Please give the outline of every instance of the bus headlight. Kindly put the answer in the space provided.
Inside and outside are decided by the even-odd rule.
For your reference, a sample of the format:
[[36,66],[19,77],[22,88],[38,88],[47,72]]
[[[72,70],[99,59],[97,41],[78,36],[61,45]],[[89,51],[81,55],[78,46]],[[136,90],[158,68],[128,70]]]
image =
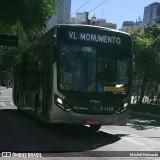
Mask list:
[[57,97],[56,101],[58,102],[56,103],[60,103],[58,104],[63,105],[63,100],[61,98]]
[[124,103],[123,108],[127,108],[129,104],[128,102],[126,103]]
[[116,113],[118,113],[118,114],[123,112],[128,109],[129,105],[129,103],[127,102],[125,103],[120,103],[118,106]]
[[58,106],[62,108],[65,108],[63,107],[64,103],[63,99],[56,95],[54,95],[54,103]]
[[65,103],[65,100],[61,98],[56,95],[54,95],[54,100],[55,104],[61,108],[62,109],[66,111],[71,111],[71,108],[67,105],[69,104]]

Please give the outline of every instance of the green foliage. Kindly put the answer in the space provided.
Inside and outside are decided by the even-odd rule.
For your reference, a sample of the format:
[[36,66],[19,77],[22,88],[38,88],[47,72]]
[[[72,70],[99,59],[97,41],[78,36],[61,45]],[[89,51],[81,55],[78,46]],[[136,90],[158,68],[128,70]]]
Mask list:
[[[159,83],[160,81],[160,36],[160,27],[156,26],[158,25],[154,25],[152,26],[146,26],[144,30],[140,29],[134,29],[136,30],[130,32],[133,38],[133,43],[134,63],[134,82],[136,82],[136,85],[139,86],[140,86],[139,91],[139,96],[138,104],[142,104],[142,100],[144,96],[146,88],[146,84],[150,81]],[[139,84],[137,84],[138,81]]]
[[0,27],[5,29],[6,25],[8,30],[9,29],[12,30],[18,24],[16,23],[20,23],[25,32],[38,31],[42,30],[46,27],[46,23],[56,10],[55,9],[55,4],[56,0],[1,0],[0,3]]
[[141,105],[135,104],[131,104],[131,108],[130,106],[131,111],[140,112],[145,113],[149,112],[148,113],[160,115],[160,106],[158,105],[145,104]]
[[35,36],[38,37],[42,35],[45,31],[45,28],[47,23],[49,19],[56,11],[56,0],[0,0],[0,34],[16,35],[19,39],[19,48],[17,49],[21,50],[34,40],[35,40]]
[[153,44],[153,40],[150,38],[143,38],[137,37],[135,42],[136,44],[135,48],[134,48],[136,52],[135,55],[135,69],[137,72],[139,77],[142,78],[145,74],[148,78],[153,79],[157,76],[158,72],[158,65],[160,68],[159,53],[156,52],[156,48],[154,48]]
[[[147,79],[153,80],[160,80],[158,76],[160,72],[160,45],[159,47],[160,41],[160,28],[158,27],[153,26],[153,27],[146,28],[144,31],[140,30],[139,29],[134,31],[131,33],[133,37],[133,49],[135,65],[134,67],[136,75],[135,76],[140,79],[142,80],[146,75]],[[154,36],[156,35],[157,37]]]
[[[56,12],[56,0],[0,0],[0,34],[14,35],[18,36],[19,41],[18,39],[19,46],[18,48],[12,47],[0,46],[0,72],[10,72],[16,62],[15,60],[17,55],[32,42],[35,37],[35,36],[39,36],[43,34],[45,31],[46,24],[51,16]],[[2,78],[4,78],[2,74],[0,76],[0,82],[1,84],[4,79]]]

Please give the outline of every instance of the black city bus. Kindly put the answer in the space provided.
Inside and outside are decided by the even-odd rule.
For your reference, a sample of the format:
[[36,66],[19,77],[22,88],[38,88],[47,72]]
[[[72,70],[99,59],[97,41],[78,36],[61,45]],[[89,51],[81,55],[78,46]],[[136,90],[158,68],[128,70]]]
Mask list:
[[56,25],[19,55],[17,61],[14,74],[14,87],[13,91],[14,97],[14,104],[17,106],[18,110],[24,110],[35,115],[38,122],[89,125],[91,129],[98,130],[103,125],[126,125],[128,117],[131,94],[132,66],[132,43],[131,36],[127,33],[102,27],[83,25]]

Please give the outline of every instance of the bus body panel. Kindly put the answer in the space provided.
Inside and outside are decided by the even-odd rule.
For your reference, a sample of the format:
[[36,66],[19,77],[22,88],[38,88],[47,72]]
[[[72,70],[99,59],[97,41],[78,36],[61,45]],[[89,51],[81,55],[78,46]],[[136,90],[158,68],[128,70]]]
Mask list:
[[[46,122],[51,123],[85,124],[94,125],[126,125],[128,117],[131,94],[132,64],[132,53],[131,38],[129,34],[113,30],[100,27],[80,25],[57,25],[33,44],[19,57],[23,59],[22,63],[17,65],[13,90],[14,102],[18,109],[22,109],[31,112],[34,116],[38,108],[40,112],[40,119]],[[89,57],[94,53],[101,54],[102,51],[107,54],[115,47],[115,52],[119,58],[117,52],[121,49],[128,56],[129,64],[125,62],[121,64],[120,60],[123,59],[120,57],[118,61],[113,62],[123,68],[119,70],[117,66],[117,73],[120,78],[123,78],[123,74],[122,70],[124,67],[128,75],[128,82],[127,86],[122,87],[118,84],[108,83],[102,85],[97,82],[95,83],[96,87],[100,87],[104,90],[101,94],[98,89],[92,93],[92,91],[82,93],[78,92],[77,85],[73,86],[73,91],[70,89],[65,89],[61,87],[60,82],[62,74],[60,72],[61,59],[65,53],[61,53],[63,51],[61,47],[66,47],[75,48],[76,50],[68,51],[71,53],[85,53],[88,67],[95,73],[101,69],[97,67],[95,72]],[[112,105],[115,111],[102,113],[93,109],[94,102],[97,103],[97,108],[103,104],[102,109],[106,109],[104,106]],[[103,55],[101,58],[96,60],[94,65],[98,65],[104,63]],[[118,46],[120,42],[124,39],[124,44],[116,50],[116,46],[112,45],[116,42]],[[87,112],[80,110],[79,104],[89,108]],[[82,44],[83,48],[77,49],[76,46]],[[106,53],[101,49],[101,45],[103,49],[108,48]],[[19,69],[19,65],[24,67],[23,71]],[[109,34],[109,37],[104,36],[105,33]],[[92,57],[93,59],[99,57],[99,55]],[[126,70],[126,64],[130,66]],[[65,39],[68,38],[66,34],[69,36],[70,40]],[[81,40],[78,40],[78,36],[80,36]],[[80,80],[76,81],[78,85]],[[108,44],[104,43],[108,40]],[[81,57],[77,59],[81,61]],[[34,67],[38,67],[36,71]],[[73,77],[76,72],[71,75]],[[109,43],[112,43],[111,48]],[[29,67],[30,72],[27,71]],[[33,65],[37,63],[37,66]],[[82,69],[83,65],[80,65]],[[67,73],[71,73],[71,70]],[[62,77],[63,80],[66,77]],[[96,36],[96,30],[97,32],[97,37]],[[98,43],[96,41],[96,37],[97,39]],[[69,62],[66,58],[65,60]],[[86,73],[82,75],[85,76]],[[92,42],[88,41],[92,40]]]
[[101,125],[118,125],[123,126],[121,125],[126,125],[127,123],[129,112],[129,110],[127,110],[124,112],[120,114],[115,114],[115,113],[112,115],[99,115],[83,114],[75,113],[71,111],[72,112],[67,112],[58,107],[54,105],[53,105],[50,117],[50,122],[48,123],[58,123],[75,124],[82,124],[87,125],[87,121],[89,121],[94,123],[94,121]]

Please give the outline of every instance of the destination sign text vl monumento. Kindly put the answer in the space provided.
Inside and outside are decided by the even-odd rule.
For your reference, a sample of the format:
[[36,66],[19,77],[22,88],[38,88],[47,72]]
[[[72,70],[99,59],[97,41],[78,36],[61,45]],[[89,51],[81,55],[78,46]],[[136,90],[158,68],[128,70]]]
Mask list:
[[91,33],[76,32],[74,31],[68,31],[67,33],[67,37],[71,40],[76,40],[83,41],[94,42],[101,43],[112,44],[121,45],[121,38],[119,37],[113,36],[103,35]]

